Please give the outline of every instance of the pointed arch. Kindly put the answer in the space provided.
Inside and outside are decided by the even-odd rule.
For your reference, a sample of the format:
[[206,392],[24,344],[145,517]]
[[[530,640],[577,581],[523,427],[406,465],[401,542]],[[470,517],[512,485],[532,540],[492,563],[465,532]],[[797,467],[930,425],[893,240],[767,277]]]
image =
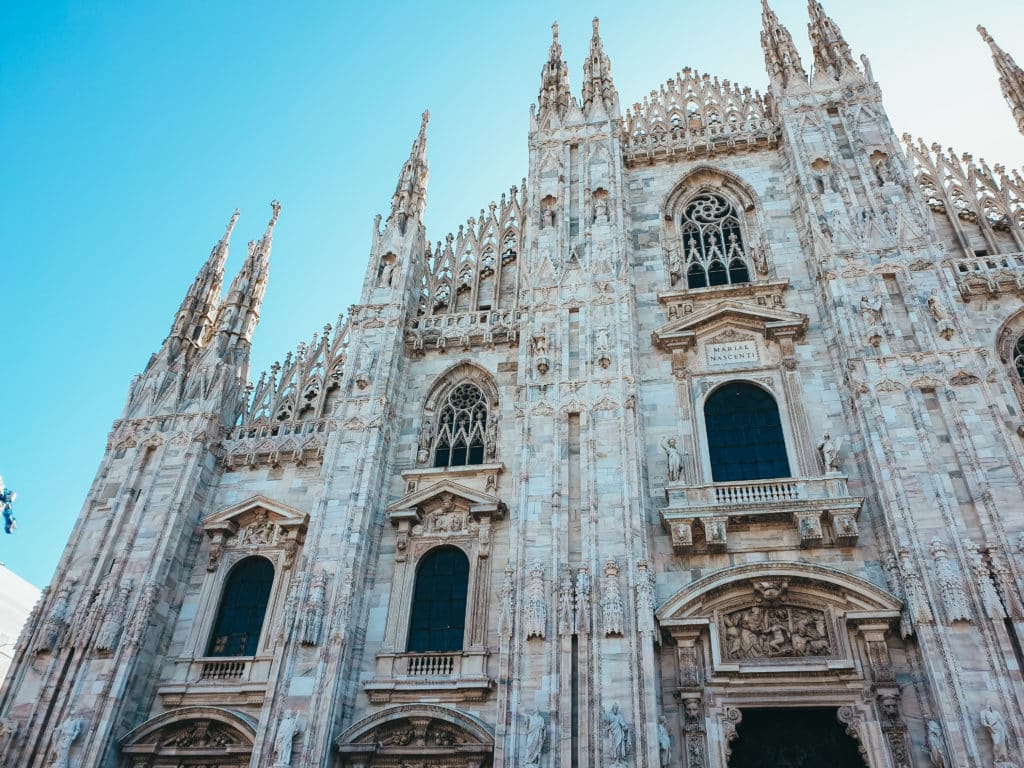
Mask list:
[[687,289],[752,282],[756,273],[765,274],[768,270],[763,234],[764,229],[759,199],[751,187],[736,174],[702,163],[688,172],[675,185],[663,201],[664,239],[669,271],[674,280],[681,279]]

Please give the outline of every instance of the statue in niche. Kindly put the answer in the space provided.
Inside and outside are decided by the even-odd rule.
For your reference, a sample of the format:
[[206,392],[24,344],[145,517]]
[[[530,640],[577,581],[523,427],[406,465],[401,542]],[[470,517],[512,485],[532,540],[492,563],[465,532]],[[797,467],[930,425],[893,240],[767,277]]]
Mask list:
[[533,336],[533,353],[539,357],[545,357],[548,353],[548,342],[546,333],[542,330]]
[[302,624],[301,644],[314,646],[319,644],[322,631],[327,577],[325,571],[318,571],[312,578],[310,586],[310,592],[306,602]]
[[543,565],[539,562],[535,562],[530,571],[527,586],[527,600],[525,620],[526,626],[526,640],[537,637],[543,640],[546,635],[547,608],[545,596]]
[[617,563],[611,559],[605,564],[605,576],[603,581],[602,602],[602,612],[604,632],[606,636],[621,636],[624,632],[624,612],[619,581],[619,569]]
[[676,482],[681,479],[682,467],[682,455],[677,447],[677,440],[673,437],[662,437],[660,445],[666,455],[668,482]]
[[543,716],[538,710],[534,710],[527,716],[526,729],[526,739],[525,762],[527,766],[538,766],[545,742],[546,730],[546,724]]
[[613,703],[610,712],[604,713],[605,729],[610,742],[613,765],[620,765],[624,764],[629,751],[631,739],[631,726],[626,722],[621,713],[618,704]]
[[594,222],[608,222],[608,207],[606,195],[597,195],[594,199]]
[[657,727],[659,752],[659,760],[661,768],[668,768],[671,764],[671,739],[665,724],[667,722],[663,714],[659,718]]
[[888,162],[888,157],[881,153],[873,160],[873,167],[877,178],[880,185],[884,185],[889,183],[893,183],[893,177]]
[[513,578],[513,570],[510,566],[505,568],[505,575],[500,594],[501,600],[501,605],[499,617],[499,634],[503,637],[511,637],[513,620],[515,593],[515,588]]
[[485,458],[489,461],[494,461],[497,454],[499,431],[499,417],[496,413],[492,413],[487,426],[485,445]]
[[380,287],[388,288],[393,287],[394,274],[397,266],[397,258],[392,254],[387,254],[382,260],[381,272],[379,284]]
[[992,745],[994,761],[996,766],[1001,768],[1001,764],[1009,762],[1007,738],[1008,733],[1005,719],[1001,712],[995,709],[990,704],[980,711],[980,722],[989,735]]
[[842,438],[834,440],[831,437],[829,432],[825,432],[822,440],[817,447],[825,470],[827,472],[837,472],[842,470],[839,461],[839,453],[842,443]]
[[288,711],[279,724],[276,738],[274,743],[276,760],[273,768],[288,768],[291,764],[293,743],[295,736],[303,732],[297,716],[293,711]]

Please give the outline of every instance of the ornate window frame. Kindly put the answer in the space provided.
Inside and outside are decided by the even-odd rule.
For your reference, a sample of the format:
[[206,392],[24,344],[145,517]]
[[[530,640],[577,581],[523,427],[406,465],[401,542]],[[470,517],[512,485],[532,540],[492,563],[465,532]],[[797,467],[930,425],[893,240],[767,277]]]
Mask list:
[[[824,545],[853,546],[859,537],[857,521],[864,499],[850,496],[847,476],[824,467],[815,452],[794,372],[797,364],[796,343],[806,332],[808,317],[776,306],[726,298],[667,322],[651,334],[654,345],[672,356],[672,370],[677,380],[680,411],[689,415],[690,432],[677,447],[681,466],[678,476],[669,479],[664,488],[667,506],[659,511],[663,527],[671,537],[674,550],[680,555],[699,550],[721,552],[728,551],[728,530],[731,525],[790,521],[799,533],[799,546],[810,548]],[[718,387],[735,382],[748,383],[769,391],[778,407],[792,477],[723,483],[713,482],[703,405]]]
[[[486,673],[490,593],[490,555],[493,524],[505,519],[506,505],[495,496],[477,491],[448,480],[442,480],[422,490],[412,492],[388,507],[387,513],[395,532],[395,566],[382,645],[377,655],[375,676],[363,685],[372,703],[415,700],[427,695],[445,701],[470,701],[483,699],[489,692],[493,683]],[[431,551],[444,546],[453,547],[463,551],[470,563],[463,649],[439,654],[407,652],[412,602],[419,563]]]
[[[273,660],[271,640],[280,623],[292,570],[305,539],[309,521],[308,514],[261,495],[256,496],[209,515],[201,523],[208,540],[205,564],[206,574],[196,602],[191,628],[177,660],[182,670],[174,672],[172,681],[160,686],[159,693],[166,706],[202,704],[213,698],[220,704],[251,703],[250,698],[263,694]],[[238,562],[253,555],[268,559],[274,567],[274,578],[255,655],[235,657],[207,656],[207,649],[229,573]]]
[[[681,292],[718,295],[761,282],[769,275],[770,267],[764,217],[758,198],[748,184],[731,172],[708,165],[698,165],[682,177],[667,196],[662,206],[664,212],[662,234],[667,269],[673,288]],[[739,283],[728,282],[722,285],[688,288],[687,274],[689,266],[687,242],[681,230],[682,223],[691,205],[702,195],[712,195],[724,201],[731,209],[737,221],[743,260],[747,269],[748,281]],[[727,258],[730,247],[728,243],[723,243],[726,253],[722,255],[727,274],[731,259]]]
[[[491,375],[477,364],[464,360],[455,364],[438,376],[425,399],[420,422],[416,461],[417,465],[425,470],[456,472],[474,471],[492,465],[496,462],[500,445],[500,403],[498,389]],[[458,387],[468,383],[473,385],[481,391],[487,416],[487,422],[484,429],[484,450],[483,461],[478,464],[449,465],[444,467],[433,467],[439,435],[438,422],[449,395]]]

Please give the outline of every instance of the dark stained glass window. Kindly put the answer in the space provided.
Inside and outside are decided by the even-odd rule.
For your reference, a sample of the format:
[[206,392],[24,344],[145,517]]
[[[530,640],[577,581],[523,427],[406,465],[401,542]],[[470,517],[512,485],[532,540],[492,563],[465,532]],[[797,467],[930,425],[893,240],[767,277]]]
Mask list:
[[732,383],[718,389],[705,401],[704,412],[713,482],[728,482],[789,477],[790,473],[785,443],[776,401],[768,392],[752,384]]
[[208,656],[251,656],[255,655],[266,612],[274,577],[274,567],[265,557],[247,557],[235,565],[227,578],[208,650]]
[[463,642],[469,572],[469,562],[464,553],[452,547],[444,547],[432,551],[425,556],[418,567],[412,605],[409,636],[407,648],[409,652],[446,652],[462,650]]
[[749,260],[743,240],[739,214],[736,208],[724,198],[711,192],[705,192],[696,196],[687,204],[679,222],[682,239],[684,261],[687,265],[687,287],[694,288],[750,282]]
[[1014,355],[1014,364],[1021,383],[1024,383],[1024,334],[1017,341],[1014,347],[1013,353]]

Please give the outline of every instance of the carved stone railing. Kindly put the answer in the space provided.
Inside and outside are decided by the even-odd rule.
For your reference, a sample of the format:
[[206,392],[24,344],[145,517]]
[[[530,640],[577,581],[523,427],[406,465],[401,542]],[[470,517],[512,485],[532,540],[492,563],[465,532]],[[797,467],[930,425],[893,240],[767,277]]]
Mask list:
[[[415,677],[435,676],[450,676],[457,673],[460,667],[461,655],[442,653],[419,653],[405,655],[399,659],[405,662],[405,674]],[[401,662],[398,666],[401,675]]]
[[470,349],[477,346],[489,348],[498,343],[516,344],[518,340],[519,312],[512,310],[480,310],[460,313],[425,315],[415,317],[411,322],[406,334],[406,340],[413,350],[423,352],[435,349]]
[[772,146],[778,142],[779,128],[774,122],[765,118],[738,123],[716,123],[694,131],[683,124],[668,127],[663,131],[641,132],[626,136],[623,145],[623,154],[625,162],[630,165],[645,161],[652,162],[657,159],[676,156],[689,157],[755,148],[759,146]]
[[222,680],[239,681],[245,678],[248,667],[248,659],[226,659],[213,661],[200,661],[199,679],[205,681],[218,681]]
[[1015,253],[953,258],[947,261],[963,298],[967,301],[973,295],[993,295],[1006,292],[1016,292],[1024,290],[1024,251]]
[[331,417],[305,421],[269,422],[236,426],[224,442],[226,466],[230,469],[246,466],[254,467],[262,465],[277,466],[283,463],[301,464],[311,460],[318,461],[322,459],[328,434],[336,428],[336,423]]
[[[785,522],[796,524],[801,547],[812,547],[827,543],[851,547],[858,538],[857,518],[864,499],[850,496],[846,477],[835,473],[819,478],[782,478],[695,485],[672,483],[665,490],[668,506],[659,511],[663,527],[671,536],[674,549],[681,553],[704,549],[712,553],[728,550],[728,530],[730,526],[762,523]],[[822,522],[831,533],[826,537]]]
[[446,701],[475,701],[483,699],[491,689],[493,683],[486,673],[487,652],[483,650],[470,650],[461,652],[443,653],[430,652],[420,653],[377,654],[377,676],[363,685],[371,701],[382,704],[393,701],[417,700],[425,695]]

